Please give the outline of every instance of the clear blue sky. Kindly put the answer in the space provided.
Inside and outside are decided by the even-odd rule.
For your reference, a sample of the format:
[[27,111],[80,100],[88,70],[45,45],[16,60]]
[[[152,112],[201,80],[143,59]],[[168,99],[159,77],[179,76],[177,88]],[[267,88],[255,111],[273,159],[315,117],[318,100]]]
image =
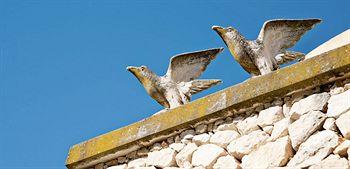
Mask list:
[[[0,169],[29,168],[38,169],[63,168],[68,149],[72,145],[145,118],[163,108],[148,96],[137,80],[125,69],[127,65],[146,65],[160,75],[165,73],[170,57],[176,54],[215,47],[224,47],[224,43],[211,28],[212,25],[235,26],[246,38],[255,39],[264,21],[275,18],[308,18],[313,17],[322,18],[323,22],[305,35],[293,50],[308,52],[330,38],[350,27],[350,0],[341,1],[329,0],[308,1],[304,0],[290,1],[243,1],[239,2],[221,1],[164,2],[160,1],[58,1],[42,0],[15,1],[0,0]],[[201,78],[221,78],[224,83],[194,97],[200,97],[243,81],[249,76],[233,59],[225,46],[225,50],[209,67]]]

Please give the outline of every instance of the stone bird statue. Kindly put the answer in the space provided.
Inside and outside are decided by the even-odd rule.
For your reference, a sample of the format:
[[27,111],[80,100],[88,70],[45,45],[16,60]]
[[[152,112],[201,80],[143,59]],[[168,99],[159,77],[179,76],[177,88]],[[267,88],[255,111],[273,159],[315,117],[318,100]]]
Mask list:
[[225,28],[218,26],[213,26],[212,29],[216,31],[223,40],[229,49],[235,60],[249,73],[253,76],[263,75],[279,68],[279,65],[298,59],[302,59],[305,55],[303,53],[291,51],[287,51],[286,49],[293,47],[303,34],[312,29],[316,24],[322,21],[319,19],[303,19],[299,20],[287,19],[278,19],[274,20],[270,20],[265,22],[256,40],[247,40],[235,29],[231,27]]
[[132,66],[128,66],[127,69],[129,71],[138,79],[145,89],[150,96],[167,109],[171,109],[189,102],[191,95],[195,94],[209,88],[214,85],[221,83],[221,80],[211,79],[213,80],[196,80],[205,70],[209,63],[214,59],[215,59],[217,54],[221,52],[224,48],[216,48],[212,49],[181,54],[171,57],[167,73],[163,76],[158,76],[145,66],[136,67]]

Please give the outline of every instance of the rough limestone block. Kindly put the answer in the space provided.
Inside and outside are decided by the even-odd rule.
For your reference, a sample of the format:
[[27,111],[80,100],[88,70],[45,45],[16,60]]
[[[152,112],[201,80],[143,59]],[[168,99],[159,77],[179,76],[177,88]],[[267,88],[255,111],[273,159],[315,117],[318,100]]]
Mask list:
[[[126,158],[131,159],[135,159],[137,156],[137,151],[133,151],[131,152],[127,154],[126,153]],[[161,146],[160,148],[162,148]]]
[[183,131],[180,135],[180,138],[183,139],[191,138],[195,135],[195,131],[191,129],[192,130],[187,130]]
[[311,165],[320,163],[320,161],[329,155],[339,143],[339,139],[338,135],[334,132],[330,130],[323,130],[323,131],[316,133],[313,135],[303,143],[300,145],[299,149],[294,156],[288,163],[287,166],[293,166],[306,167]]
[[348,83],[344,85],[344,90],[349,90],[350,88],[350,83]]
[[293,152],[290,141],[288,137],[283,137],[273,142],[266,143],[266,144],[261,146],[255,151],[254,151],[248,155],[244,156],[242,160],[241,167],[244,169],[250,169],[254,168],[265,169],[270,167],[274,167],[283,166],[287,163],[289,158],[293,156]]
[[187,138],[185,139],[181,139],[181,141],[179,142],[186,144],[190,143],[192,138],[191,139]]
[[125,164],[122,165],[114,166],[107,167],[107,169],[127,169],[127,165]]
[[104,163],[104,166],[117,166],[119,164],[117,159],[113,159],[115,160],[111,160]]
[[152,166],[148,167],[138,167],[134,169],[158,169],[156,167]]
[[303,168],[297,167],[289,167],[285,166],[283,167],[270,167],[267,169],[301,169]]
[[210,139],[210,143],[212,143],[224,148],[232,141],[240,136],[239,132],[227,130],[225,131],[218,131],[213,134]]
[[238,122],[236,126],[237,126],[238,130],[241,135],[247,134],[253,131],[258,130],[260,129],[258,125],[256,124],[258,123],[257,118],[258,118],[257,115],[253,115],[253,116],[248,117],[243,120]]
[[131,168],[129,169],[140,167],[145,167],[146,165],[147,158],[140,158],[133,160],[128,163],[128,169]]
[[330,95],[327,93],[322,93],[318,94],[314,94],[309,96],[305,98],[300,100],[292,105],[291,109],[289,113],[291,117],[291,119],[296,120],[301,116],[306,113],[310,111],[314,111],[319,110],[319,111],[324,110],[324,109],[327,104],[328,99],[329,101]]
[[277,106],[282,106],[283,104],[283,99],[278,98],[276,99],[272,102],[272,105]]
[[[235,123],[236,127],[239,122],[244,120],[246,118],[243,116],[236,116],[234,117],[233,117],[232,122],[234,125]],[[237,129],[238,129],[238,128],[237,127]]]
[[156,143],[152,145],[150,149],[150,151],[158,151],[162,149],[162,147],[160,143]]
[[228,123],[230,124],[225,124],[219,125],[217,129],[216,130],[220,131],[231,130],[239,132],[238,131],[238,130],[236,126],[236,124],[232,123]]
[[205,167],[201,166],[197,166],[197,167],[192,168],[194,169],[205,169]]
[[176,164],[175,158],[176,154],[175,150],[174,150],[170,148],[166,148],[159,151],[156,151],[148,153],[148,156],[146,162],[147,165],[151,166],[162,167],[160,168],[175,166]]
[[264,127],[269,125],[273,125],[276,122],[284,118],[283,111],[281,106],[276,106],[260,111],[258,118],[258,124],[260,127]]
[[291,102],[289,101],[285,103],[282,107],[283,113],[285,117],[290,117],[290,110],[292,106]]
[[180,138],[182,143],[186,144],[190,142],[191,142],[191,141],[195,134],[195,131],[191,129],[192,130],[186,130],[180,134]]
[[348,169],[350,168],[348,164],[348,162],[346,158],[342,158],[338,155],[330,155],[325,159],[320,162],[320,163],[310,166],[309,169]]
[[220,125],[225,123],[225,120],[223,119],[218,119],[220,120],[216,120],[214,123],[214,127],[215,125],[216,127]]
[[181,143],[173,143],[168,146],[177,152],[180,152],[185,146],[185,144]]
[[291,122],[290,118],[285,118],[279,121],[274,124],[273,130],[271,134],[270,140],[274,141],[277,140],[277,139],[285,136],[288,135],[288,128],[292,122]]
[[225,156],[223,156],[218,158],[216,163],[214,164],[213,169],[241,169],[240,164],[235,158],[229,155]]
[[347,151],[350,147],[350,140],[346,140],[344,141],[336,147],[334,151],[332,152],[335,154],[337,154],[341,156],[342,157],[346,157],[347,155]]
[[350,139],[350,109],[349,111],[339,116],[340,117],[336,120],[336,124],[342,134],[345,138]]
[[169,137],[166,139],[167,143],[169,143],[170,144],[175,142],[174,137]]
[[146,147],[144,147],[142,148],[136,151],[138,152],[136,153],[138,157],[139,156],[147,156],[147,155],[149,151]]
[[227,147],[227,151],[232,155],[238,159],[242,159],[243,156],[248,154],[259,147],[260,145],[265,144],[267,140],[269,137],[270,136],[263,131],[257,130],[259,131],[254,131],[247,135],[245,135],[231,142]]
[[325,114],[329,117],[333,117],[337,118],[338,117],[342,114],[350,110],[350,90],[348,90],[344,92],[336,95],[331,96],[328,102],[328,107],[327,114]]
[[192,140],[197,146],[199,146],[203,144],[209,143],[210,137],[212,137],[208,134],[206,133],[202,133],[204,134],[196,135],[194,136]]
[[201,133],[199,134],[204,133],[207,131],[208,126],[205,124],[201,124],[195,127],[196,134],[197,133]]
[[104,163],[98,163],[100,164],[96,164],[94,167],[94,169],[104,169]]
[[214,144],[206,144],[199,147],[198,148],[193,154],[192,159],[192,165],[196,167],[197,166],[202,166],[206,168],[207,169],[212,168],[215,163],[217,159],[221,156],[226,155],[226,153],[224,149]]
[[306,97],[304,96],[308,96],[315,93],[311,92],[309,91],[311,90],[305,90],[307,91],[297,92],[292,94],[290,99],[290,103],[292,104],[291,106],[295,103],[299,101],[304,98]]
[[299,145],[303,142],[311,135],[317,130],[321,127],[326,117],[322,112],[318,111],[313,111],[301,116],[298,120],[292,123],[288,128],[288,130],[290,137],[293,149],[296,150],[298,149]]
[[175,159],[178,166],[183,168],[190,167],[191,165],[193,151],[197,150],[197,145],[194,143],[189,143],[176,155]]
[[325,130],[329,130],[336,131],[337,129],[335,122],[335,118],[329,117],[331,118],[327,118],[324,123],[323,126],[323,127]]
[[274,126],[270,125],[272,126],[266,126],[262,128],[264,132],[265,132],[270,135],[272,134],[272,131]]
[[340,94],[341,93],[345,91],[346,90],[342,87],[334,87],[336,88],[331,88],[329,93],[332,95]]
[[125,163],[127,160],[128,159],[124,156],[119,157],[117,159],[118,163]]

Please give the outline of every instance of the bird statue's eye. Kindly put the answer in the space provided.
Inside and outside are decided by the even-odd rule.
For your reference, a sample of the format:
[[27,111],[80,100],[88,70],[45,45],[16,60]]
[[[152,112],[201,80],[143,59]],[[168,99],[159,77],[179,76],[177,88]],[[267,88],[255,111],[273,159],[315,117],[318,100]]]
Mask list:
[[143,71],[147,68],[145,66],[141,66],[141,70]]

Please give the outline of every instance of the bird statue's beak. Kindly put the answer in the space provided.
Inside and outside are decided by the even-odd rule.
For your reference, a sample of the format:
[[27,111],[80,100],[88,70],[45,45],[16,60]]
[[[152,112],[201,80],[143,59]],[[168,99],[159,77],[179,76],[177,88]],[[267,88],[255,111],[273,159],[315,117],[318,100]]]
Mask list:
[[212,25],[212,29],[218,33],[220,34],[223,33],[224,29],[225,30],[223,27],[214,25],[213,27]]
[[134,66],[127,66],[127,68],[126,69],[132,73],[136,73],[135,72],[138,68]]

